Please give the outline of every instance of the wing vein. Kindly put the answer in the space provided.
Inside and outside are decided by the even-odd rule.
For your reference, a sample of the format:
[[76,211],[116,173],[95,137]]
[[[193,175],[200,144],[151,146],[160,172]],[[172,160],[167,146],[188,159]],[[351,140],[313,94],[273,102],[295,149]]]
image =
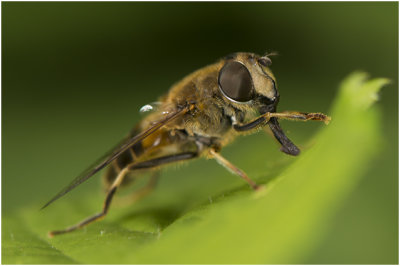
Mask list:
[[105,159],[100,158],[101,163],[97,163],[91,166],[86,170],[79,175],[67,186],[58,193],[40,209],[43,209],[76,187],[90,178],[109,164],[119,156],[133,145],[147,137],[166,124],[180,115],[183,114],[189,110],[188,107],[177,110],[169,115],[163,119],[157,122],[153,125],[141,133],[130,138],[129,138],[122,143],[117,146],[117,148],[112,151],[110,156],[107,154]]

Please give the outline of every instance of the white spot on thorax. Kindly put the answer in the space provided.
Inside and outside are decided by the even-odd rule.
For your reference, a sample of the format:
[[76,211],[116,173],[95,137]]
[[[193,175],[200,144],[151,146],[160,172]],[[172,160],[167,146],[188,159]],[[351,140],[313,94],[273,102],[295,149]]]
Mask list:
[[231,116],[231,120],[233,125],[237,124],[237,120],[235,116]]
[[145,105],[140,108],[140,112],[142,113],[147,112],[153,110],[153,106],[152,106],[148,104]]

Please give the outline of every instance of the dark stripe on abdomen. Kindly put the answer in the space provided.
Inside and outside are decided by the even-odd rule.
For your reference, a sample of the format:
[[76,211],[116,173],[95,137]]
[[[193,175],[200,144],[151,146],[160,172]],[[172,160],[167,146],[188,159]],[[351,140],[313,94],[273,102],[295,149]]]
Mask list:
[[129,164],[133,162],[134,160],[133,158],[130,150],[127,150],[119,156],[116,160],[116,162],[119,168],[122,169],[128,165]]
[[131,148],[135,155],[137,157],[141,156],[144,152],[144,147],[143,149],[142,141],[140,141],[138,142],[131,147]]

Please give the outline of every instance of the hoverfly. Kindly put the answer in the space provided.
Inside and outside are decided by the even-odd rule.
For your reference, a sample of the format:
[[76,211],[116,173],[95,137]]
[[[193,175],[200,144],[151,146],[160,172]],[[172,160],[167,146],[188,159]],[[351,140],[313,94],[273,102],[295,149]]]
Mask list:
[[[256,190],[260,187],[241,170],[226,159],[220,154],[220,150],[240,134],[254,131],[268,124],[274,136],[281,145],[281,151],[292,156],[298,155],[300,151],[286,136],[278,123],[278,119],[286,119],[300,121],[316,120],[328,123],[331,118],[321,113],[285,112],[276,112],[280,96],[277,90],[276,80],[270,69],[271,61],[268,55],[261,56],[251,53],[234,53],[222,59],[216,63],[205,67],[189,75],[171,88],[167,94],[160,98],[160,103],[157,110],[149,114],[137,124],[126,139],[98,163],[86,170],[50,200],[43,208],[47,206],[79,185],[107,166],[108,168],[104,176],[107,192],[102,211],[73,226],[64,229],[49,232],[49,237],[73,231],[105,217],[108,212],[111,202],[116,191],[120,186],[124,186],[147,170],[157,170],[164,165],[197,158],[202,156],[216,160],[227,169],[240,177],[249,184],[252,189]],[[157,175],[150,179],[149,184],[138,195],[145,195],[155,186]]]

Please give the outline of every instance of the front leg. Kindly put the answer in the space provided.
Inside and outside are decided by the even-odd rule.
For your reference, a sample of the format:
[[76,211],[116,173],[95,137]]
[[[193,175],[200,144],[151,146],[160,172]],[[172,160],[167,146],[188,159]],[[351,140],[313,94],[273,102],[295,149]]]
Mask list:
[[325,115],[321,113],[310,113],[291,111],[287,111],[289,112],[275,113],[268,112],[261,115],[247,124],[236,124],[238,123],[233,124],[233,128],[237,131],[241,132],[242,131],[246,131],[251,130],[264,125],[269,122],[272,118],[276,118],[289,120],[300,121],[307,121],[311,120],[318,121],[323,121],[327,125],[331,119],[330,117]]
[[294,156],[298,155],[300,152],[299,148],[289,139],[286,136],[280,126],[277,119],[283,119],[299,121],[307,121],[311,120],[318,121],[322,121],[328,124],[331,118],[321,113],[313,113],[295,112],[294,111],[290,112],[274,113],[268,112],[263,114],[257,118],[246,124],[240,124],[234,123],[233,127],[236,131],[241,132],[251,130],[263,126],[268,123],[275,137],[282,146],[281,151]]
[[326,124],[330,124],[329,123],[331,119],[330,117],[322,113],[311,113],[292,111],[285,111],[287,112],[277,113],[266,113],[261,116],[266,116],[266,119],[275,118],[290,120],[299,121],[307,121],[311,120],[318,121],[322,121]]
[[257,118],[246,124],[240,124],[234,123],[233,126],[234,129],[239,132],[248,131],[265,125],[269,120],[269,118],[267,121],[266,117],[263,116],[265,115],[262,115]]

